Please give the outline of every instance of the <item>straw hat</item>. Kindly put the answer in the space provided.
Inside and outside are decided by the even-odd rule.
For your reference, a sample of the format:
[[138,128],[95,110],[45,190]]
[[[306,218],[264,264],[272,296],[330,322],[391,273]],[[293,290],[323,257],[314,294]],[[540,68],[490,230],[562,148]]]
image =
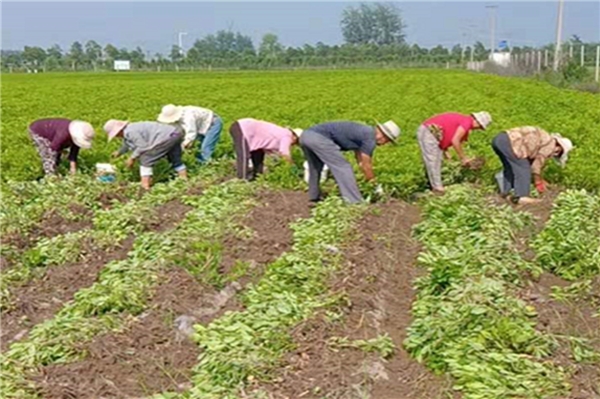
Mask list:
[[574,148],[574,146],[571,140],[562,136],[561,134],[557,133],[553,133],[551,136],[556,140],[558,144],[562,147],[563,151],[560,156],[555,157],[555,160],[562,166],[560,167],[565,167],[568,157],[569,152]]
[[129,123],[129,121],[125,121],[112,119],[108,121],[104,124],[104,129],[108,136],[109,141],[116,137],[118,133],[122,131]]
[[168,104],[163,107],[160,114],[158,116],[156,121],[167,124],[171,124],[179,121],[183,113],[183,107],[174,105],[172,104]]
[[299,139],[303,132],[303,129],[299,128],[290,128],[288,127],[289,130],[296,135]]
[[479,112],[477,112],[472,114],[472,116],[479,124],[483,129],[484,130],[486,130],[488,126],[492,123],[492,119],[491,115],[487,112],[483,111]]
[[377,126],[381,131],[384,135],[385,134],[394,144],[399,137],[401,133],[401,129],[399,127],[395,122],[390,120],[382,124],[378,122],[377,121]]
[[83,121],[75,120],[70,123],[68,129],[71,137],[74,144],[83,149],[87,149],[91,148],[93,138],[95,134],[94,128],[92,127],[90,123]]

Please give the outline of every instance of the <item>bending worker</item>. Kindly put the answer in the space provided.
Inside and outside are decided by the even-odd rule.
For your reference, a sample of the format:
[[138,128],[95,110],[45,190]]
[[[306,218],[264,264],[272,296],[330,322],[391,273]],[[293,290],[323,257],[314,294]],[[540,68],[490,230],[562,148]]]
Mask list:
[[157,119],[159,122],[167,124],[175,124],[181,127],[185,135],[182,145],[184,149],[193,147],[194,140],[198,142],[198,149],[196,154],[196,158],[200,164],[205,163],[211,159],[220,138],[223,125],[221,117],[211,110],[195,106],[178,106],[171,104],[164,106]]
[[[264,158],[267,153],[277,153],[292,166],[293,162],[291,155],[291,150],[292,146],[298,143],[298,139],[302,133],[302,129],[293,129],[285,128],[269,122],[248,118],[244,118],[233,123],[230,129],[230,133],[232,137],[236,156],[237,177],[240,179],[253,180],[259,175],[263,173],[264,165]],[[248,171],[248,162],[250,159],[252,163],[252,171]]]
[[374,126],[369,126],[354,122],[340,121],[320,124],[305,130],[301,136],[299,141],[309,165],[309,200],[314,203],[321,200],[320,183],[320,178],[323,166],[327,165],[339,187],[342,198],[349,203],[357,203],[362,201],[362,196],[358,188],[355,176],[351,165],[343,156],[342,151],[354,151],[357,161],[363,172],[367,181],[374,181],[375,177],[372,166],[372,159],[374,151],[377,145],[384,145],[397,140],[401,132],[399,127],[392,121]]
[[87,149],[91,148],[92,142],[95,132],[92,126],[87,122],[67,119],[63,118],[51,118],[37,120],[30,124],[29,129],[30,136],[34,143],[42,161],[43,170],[46,175],[54,175],[60,163],[61,154],[63,150],[69,149],[70,173],[72,174],[76,173],[78,156],[80,148]]
[[132,154],[125,164],[131,169],[137,160],[140,160],[140,168],[141,184],[144,189],[149,190],[152,182],[153,167],[161,158],[167,157],[173,168],[181,178],[187,179],[186,167],[182,160],[182,149],[183,133],[179,127],[155,122],[143,122],[131,123],[128,121],[110,120],[103,126],[108,136],[109,141],[116,137],[123,138],[121,149],[113,153],[113,157],[117,157],[131,150]]
[[543,193],[547,188],[547,184],[542,177],[542,171],[548,158],[554,158],[563,168],[567,162],[569,153],[574,147],[571,141],[557,133],[550,134],[538,127],[525,126],[514,128],[498,134],[492,141],[492,147],[500,159],[503,165],[503,180],[501,186],[501,195],[507,197],[512,189],[514,192],[513,202],[525,204],[539,201],[530,197],[530,189],[532,177],[538,192]]
[[491,124],[492,119],[489,113],[485,112],[478,112],[470,115],[465,115],[457,113],[445,113],[433,116],[424,122],[419,128],[417,132],[417,136],[431,189],[435,192],[442,193],[445,191],[442,180],[442,161],[444,154],[449,160],[451,157],[448,151],[453,146],[463,166],[467,166],[471,163],[471,159],[467,158],[462,147],[462,143],[467,141],[472,130],[480,129],[485,130]]

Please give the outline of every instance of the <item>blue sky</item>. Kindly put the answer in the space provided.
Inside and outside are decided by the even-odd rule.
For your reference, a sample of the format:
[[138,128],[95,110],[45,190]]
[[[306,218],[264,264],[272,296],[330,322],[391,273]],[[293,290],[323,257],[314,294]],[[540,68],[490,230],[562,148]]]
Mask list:
[[[107,2],[29,2],[4,0],[2,4],[2,49],[20,49],[25,45],[48,47],[56,43],[66,50],[75,39],[82,42],[93,39],[104,45],[110,42],[118,47],[132,48],[138,46],[153,53],[160,52],[166,54],[177,41],[177,31],[189,33],[184,39],[184,47],[189,48],[195,39],[218,30],[230,28],[251,36],[257,46],[263,34],[270,32],[277,34],[283,44],[297,46],[307,43],[314,44],[319,41],[329,44],[339,44],[343,42],[339,25],[342,9],[356,2]],[[502,1],[488,2],[471,1],[467,2],[402,1],[397,3],[407,24],[407,41],[429,47],[438,44],[472,43],[477,40],[489,44],[489,11],[484,7],[489,4],[497,4],[497,39],[507,39],[512,45],[536,45],[553,42],[556,28],[557,1],[511,2]],[[565,7],[564,38],[576,33],[587,41],[600,41],[600,1],[567,1]]]

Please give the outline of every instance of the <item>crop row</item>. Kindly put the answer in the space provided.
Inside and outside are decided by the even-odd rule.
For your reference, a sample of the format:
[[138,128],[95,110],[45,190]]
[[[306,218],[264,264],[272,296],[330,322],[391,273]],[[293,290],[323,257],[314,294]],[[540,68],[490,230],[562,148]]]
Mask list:
[[409,329],[405,345],[415,358],[437,372],[447,372],[456,380],[455,389],[462,391],[465,399],[508,398],[536,398],[562,396],[567,390],[566,371],[545,359],[554,349],[553,337],[536,330],[535,309],[518,298],[520,275],[525,271],[539,272],[539,268],[524,261],[513,245],[513,235],[529,221],[527,217],[506,206],[499,207],[488,203],[482,195],[468,186],[456,186],[443,197],[430,200],[424,206],[424,220],[416,229],[416,235],[425,248],[419,258],[419,264],[427,269],[428,274],[417,281],[418,295],[413,305],[414,320]]
[[196,325],[194,338],[202,350],[192,378],[193,387],[186,394],[166,393],[155,395],[154,399],[192,398],[221,399],[236,398],[245,384],[255,379],[265,378],[272,369],[278,365],[283,355],[291,346],[290,328],[311,316],[315,310],[335,301],[327,292],[327,277],[339,267],[340,255],[337,246],[345,239],[362,208],[344,206],[338,198],[331,198],[320,204],[312,213],[312,217],[298,221],[291,226],[294,231],[292,250],[268,266],[261,280],[247,289],[241,297],[245,310],[228,312],[208,325]]
[[229,231],[238,228],[234,221],[237,215],[242,214],[253,203],[251,194],[255,188],[251,185],[233,182],[214,186],[206,190],[202,196],[183,196],[182,201],[193,208],[175,229],[165,232],[147,232],[137,236],[133,247],[126,260],[113,262],[106,265],[95,284],[76,293],[73,301],[66,304],[52,319],[34,327],[27,338],[11,345],[8,351],[3,354],[1,359],[3,379],[0,389],[7,398],[22,398],[36,396],[27,382],[27,376],[41,366],[75,360],[85,355],[78,347],[83,342],[87,342],[101,332],[121,328],[128,319],[144,310],[148,299],[157,283],[157,276],[159,271],[173,266],[175,259],[193,249],[196,242],[217,240]]
[[538,262],[543,268],[568,280],[574,280],[580,278],[589,278],[600,274],[600,197],[583,191],[570,190],[560,194],[556,199],[551,217],[544,229],[533,242],[532,246],[536,253]]

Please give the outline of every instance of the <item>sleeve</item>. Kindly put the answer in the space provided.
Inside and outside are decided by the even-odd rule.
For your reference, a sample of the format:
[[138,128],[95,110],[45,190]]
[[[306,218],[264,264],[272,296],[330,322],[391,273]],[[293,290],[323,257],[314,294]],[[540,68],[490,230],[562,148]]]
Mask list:
[[532,172],[532,174],[537,175],[541,175],[542,171],[543,168],[547,160],[547,157],[543,155],[538,155],[533,161],[531,166]]
[[292,140],[292,139],[291,135],[287,134],[281,138],[279,146],[279,153],[282,155],[286,156],[290,156],[291,155],[290,151]]
[[376,147],[377,142],[376,144],[375,135],[370,131],[369,130],[368,134],[363,135],[363,137],[361,141],[360,139],[359,148],[360,152],[361,152],[371,157],[372,157]]
[[122,144],[119,150],[118,149],[118,154],[121,155],[122,155],[128,152],[129,151],[129,147],[127,142],[128,141],[124,139]]
[[73,162],[77,162],[79,151],[80,149],[81,148],[74,144],[70,147],[69,157],[68,155],[68,157],[69,161]]

